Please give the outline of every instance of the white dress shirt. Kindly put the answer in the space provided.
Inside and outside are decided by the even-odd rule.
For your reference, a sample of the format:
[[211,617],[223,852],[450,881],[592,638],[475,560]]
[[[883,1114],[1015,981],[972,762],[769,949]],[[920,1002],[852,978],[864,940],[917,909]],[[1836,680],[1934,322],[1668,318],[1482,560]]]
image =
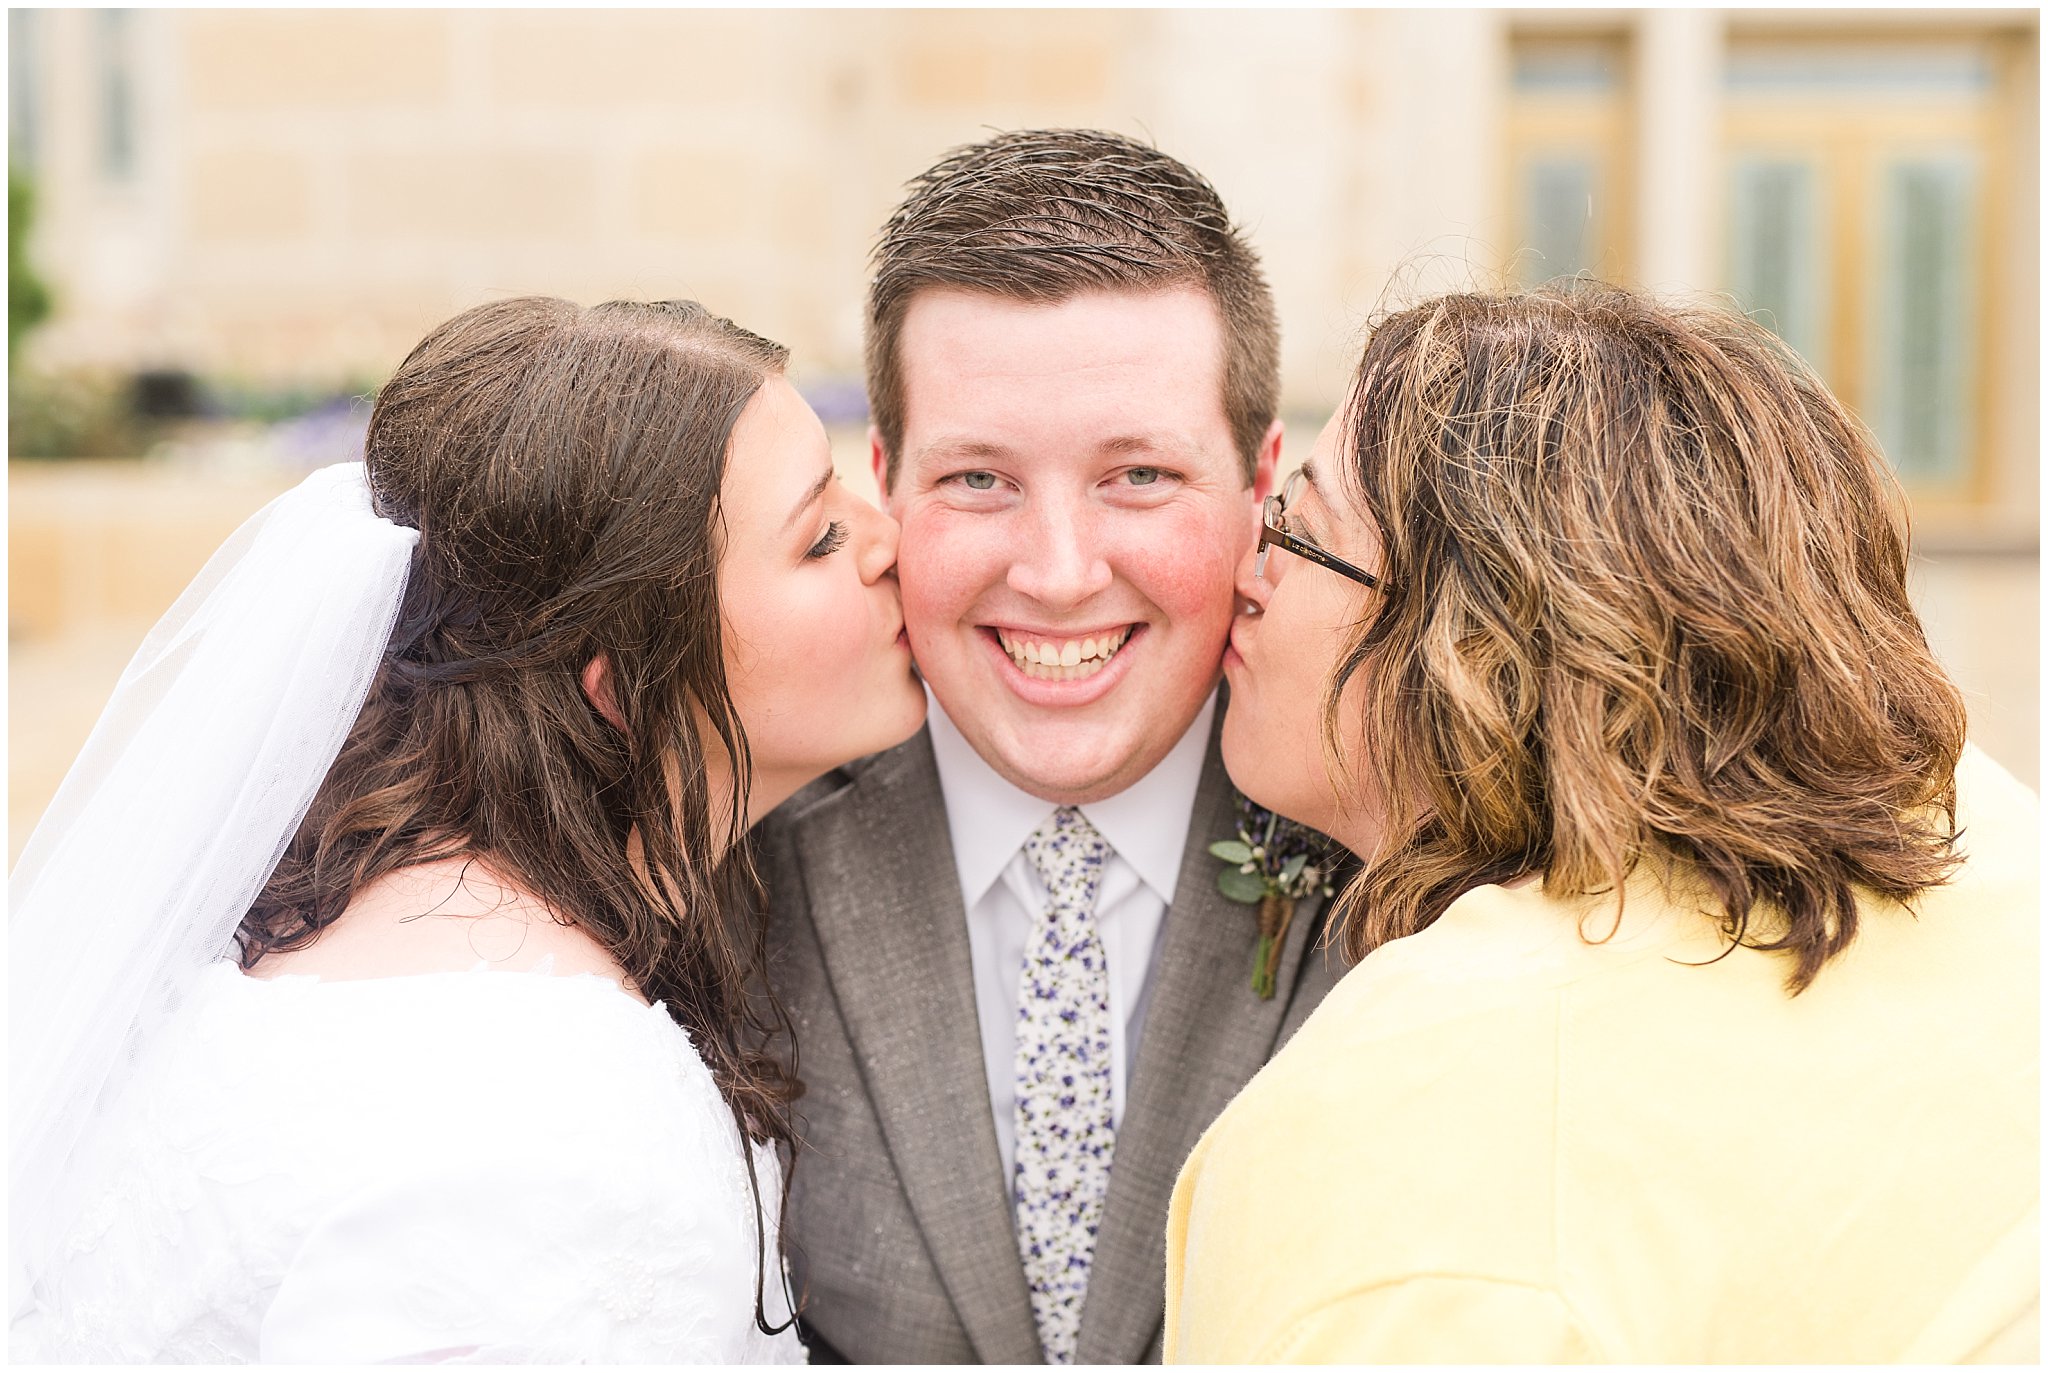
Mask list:
[[[1027,935],[1050,897],[1023,849],[1024,843],[1057,807],[1015,787],[984,762],[932,697],[928,720],[967,920],[986,1077],[1007,1187],[1015,1165],[1015,1063],[1018,998]],[[1095,911],[1108,972],[1111,1017],[1113,1118],[1120,1127],[1129,1077],[1149,999],[1161,926],[1177,881],[1215,705],[1213,692],[1179,742],[1153,770],[1120,794],[1079,808],[1114,850],[1101,879]]]

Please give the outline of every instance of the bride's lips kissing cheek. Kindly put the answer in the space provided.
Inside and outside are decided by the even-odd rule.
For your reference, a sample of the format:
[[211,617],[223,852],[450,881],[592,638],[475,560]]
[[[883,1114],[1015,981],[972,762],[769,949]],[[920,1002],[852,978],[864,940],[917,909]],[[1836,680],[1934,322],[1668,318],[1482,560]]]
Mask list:
[[1116,794],[1149,772],[1179,740],[1214,688],[1235,602],[1233,568],[1251,542],[1279,440],[1275,424],[1249,477],[1222,406],[1223,333],[1212,300],[1196,289],[1087,294],[1044,305],[949,289],[926,289],[912,300],[897,338],[903,386],[903,438],[893,466],[876,442],[878,472],[901,530],[898,572],[912,654],[933,696],[977,752],[1006,779],[1038,798],[1074,805]]

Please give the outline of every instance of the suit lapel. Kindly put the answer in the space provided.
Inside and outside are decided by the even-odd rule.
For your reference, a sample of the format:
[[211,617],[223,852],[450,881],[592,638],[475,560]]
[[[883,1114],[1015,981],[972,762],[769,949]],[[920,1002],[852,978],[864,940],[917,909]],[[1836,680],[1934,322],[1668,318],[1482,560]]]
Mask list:
[[834,991],[900,1180],[941,1279],[979,1357],[985,1362],[1036,1363],[1041,1356],[1010,1215],[987,1089],[966,922],[929,734],[922,733],[863,768],[852,785],[816,804],[801,817],[799,848],[815,926]]
[[1200,1135],[1271,1054],[1317,914],[1319,897],[1300,903],[1288,932],[1272,1000],[1261,1000],[1249,987],[1257,935],[1254,909],[1227,900],[1215,886],[1220,863],[1207,851],[1209,844],[1236,834],[1235,794],[1222,767],[1219,742],[1224,712],[1219,702],[1174,898],[1162,929],[1158,968],[1115,1152],[1104,1219],[1097,1241],[1078,1345],[1078,1362],[1142,1362],[1161,1321],[1166,1213],[1173,1182]]

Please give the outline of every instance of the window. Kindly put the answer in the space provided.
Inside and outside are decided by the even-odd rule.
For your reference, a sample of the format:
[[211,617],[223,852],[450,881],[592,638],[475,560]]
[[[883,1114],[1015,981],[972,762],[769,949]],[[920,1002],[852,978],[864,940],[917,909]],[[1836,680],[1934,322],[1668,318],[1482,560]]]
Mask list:
[[1583,272],[1614,279],[1625,275],[1625,246],[1629,223],[1624,51],[1618,38],[1528,36],[1514,46],[1509,141],[1512,274],[1527,285]]
[[9,136],[9,159],[21,168],[32,170],[38,161],[40,125],[37,115],[38,100],[39,16],[31,10],[10,9],[8,14]]
[[1826,282],[1821,267],[1828,227],[1821,219],[1818,169],[1810,159],[1781,156],[1740,157],[1735,164],[1731,194],[1729,287],[1741,302],[1818,370],[1827,370],[1825,319],[1827,304]]
[[97,165],[101,176],[109,182],[124,183],[133,179],[136,163],[137,116],[133,48],[133,11],[120,8],[94,11],[95,78],[98,125]]
[[1984,487],[1982,359],[1989,243],[1985,167],[1992,153],[1998,81],[1987,42],[1964,38],[1891,42],[1815,38],[1731,43],[1724,79],[1728,145],[1726,285],[1739,302],[1813,364],[1837,394],[1867,421],[1904,482],[1922,498],[1970,501]]
[[1595,209],[1601,200],[1597,159],[1590,155],[1552,154],[1530,156],[1525,165],[1521,200],[1526,209],[1527,277],[1535,281],[1592,271],[1602,255]]
[[1974,304],[1980,288],[1972,260],[1975,168],[1967,157],[1903,157],[1887,159],[1882,170],[1870,284],[1875,299],[1866,388],[1868,421],[1904,478],[1950,485],[1966,474],[1971,443],[1969,400],[1974,369]]

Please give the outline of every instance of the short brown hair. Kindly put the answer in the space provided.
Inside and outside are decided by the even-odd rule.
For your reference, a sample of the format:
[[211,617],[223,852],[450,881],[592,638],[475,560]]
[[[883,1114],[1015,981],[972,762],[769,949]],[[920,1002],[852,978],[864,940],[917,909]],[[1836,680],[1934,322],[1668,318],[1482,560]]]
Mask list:
[[1621,289],[1582,283],[1521,294],[1451,296],[1390,316],[1370,336],[1349,404],[1349,460],[1339,480],[1382,535],[1387,589],[1375,616],[1349,643],[1325,703],[1327,741],[1335,744],[1343,684],[1363,672],[1368,766],[1390,813],[1384,846],[1339,904],[1342,936],[1352,957],[1426,926],[1468,888],[1534,870],[1557,896],[1614,892],[1641,860],[1678,860],[1695,871],[1721,907],[1730,944],[1787,951],[1795,994],[1855,936],[1858,889],[1902,901],[1953,873],[1955,769],[1965,740],[1963,698],[1931,654],[1907,593],[1908,536],[1902,494],[1870,435],[1817,377],[1750,319],[1714,308],[1669,306]]
[[1224,340],[1223,408],[1248,481],[1278,404],[1278,325],[1272,297],[1258,260],[1208,181],[1178,160],[1133,139],[1092,129],[1019,130],[955,149],[909,184],[911,193],[883,227],[874,252],[866,319],[866,366],[870,405],[893,486],[900,454],[905,409],[898,336],[914,295],[926,288],[964,289],[1016,300],[1051,303],[1093,290],[1147,291],[1192,284],[1208,292],[1219,312]]

